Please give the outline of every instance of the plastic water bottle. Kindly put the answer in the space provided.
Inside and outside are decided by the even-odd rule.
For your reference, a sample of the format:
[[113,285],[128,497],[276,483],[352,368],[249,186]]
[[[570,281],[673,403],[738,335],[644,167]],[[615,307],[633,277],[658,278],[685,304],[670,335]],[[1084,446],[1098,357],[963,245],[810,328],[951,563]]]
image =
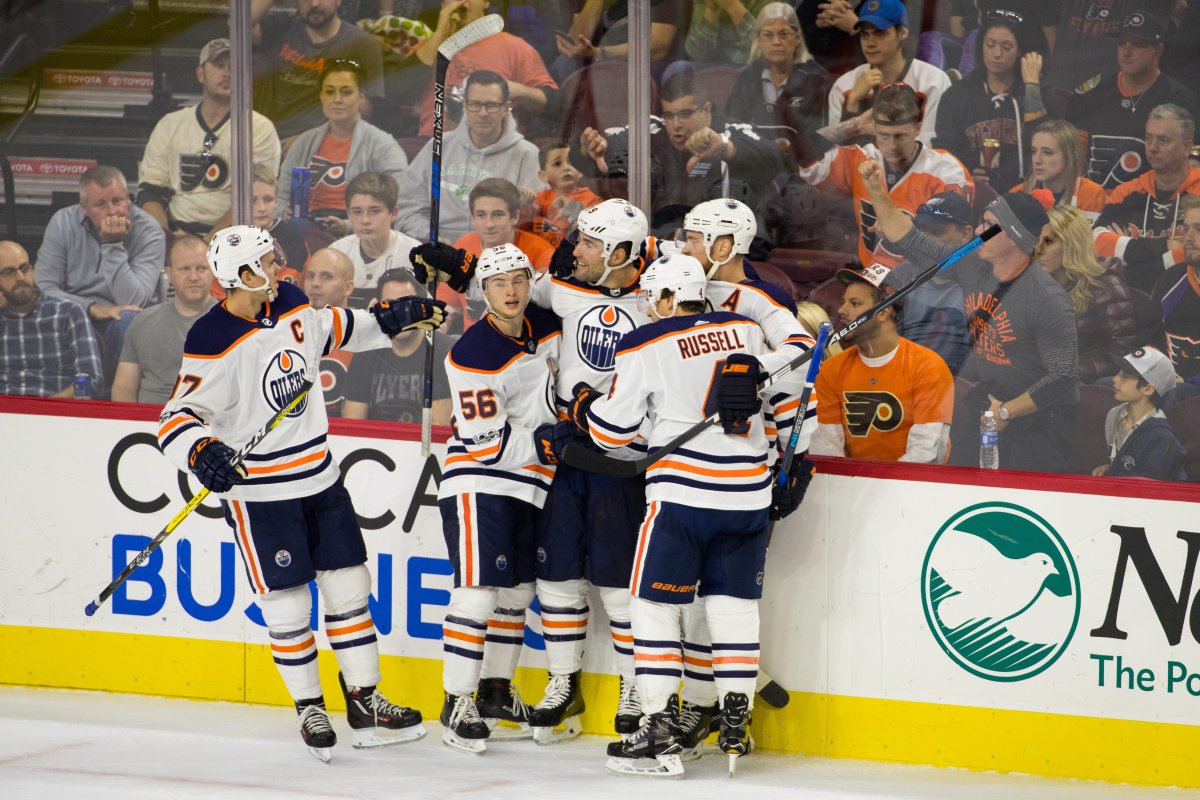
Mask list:
[[995,419],[992,410],[984,411],[980,426],[980,448],[979,465],[981,469],[990,469],[994,470],[999,468],[999,457],[998,432]]

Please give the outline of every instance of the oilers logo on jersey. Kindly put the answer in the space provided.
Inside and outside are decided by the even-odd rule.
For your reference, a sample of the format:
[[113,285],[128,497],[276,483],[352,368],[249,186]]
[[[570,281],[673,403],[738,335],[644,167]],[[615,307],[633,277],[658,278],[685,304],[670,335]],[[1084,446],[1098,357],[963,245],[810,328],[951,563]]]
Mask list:
[[[264,397],[271,408],[277,412],[286,406],[290,400],[300,388],[303,383],[307,367],[304,357],[299,351],[292,349],[284,349],[272,358],[263,374],[262,387]],[[308,401],[307,395],[287,416],[293,418],[302,416]]]
[[628,312],[617,306],[605,304],[594,306],[583,314],[578,325],[576,339],[577,350],[580,357],[587,365],[598,371],[609,372],[613,369],[617,347],[623,336],[635,329],[636,325]]

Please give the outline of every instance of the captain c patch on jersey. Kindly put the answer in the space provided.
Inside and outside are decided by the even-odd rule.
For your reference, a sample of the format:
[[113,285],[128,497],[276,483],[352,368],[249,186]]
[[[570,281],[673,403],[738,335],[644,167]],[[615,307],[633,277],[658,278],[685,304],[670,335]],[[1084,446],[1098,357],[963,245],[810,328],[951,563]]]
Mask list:
[[624,310],[616,306],[606,304],[592,307],[579,320],[576,339],[578,354],[585,363],[594,369],[605,372],[613,370],[616,349],[622,337],[636,328],[635,324],[629,314]]
[[[263,374],[262,387],[264,397],[270,407],[277,412],[284,408],[303,384],[307,367],[304,357],[299,351],[287,349],[278,353],[272,358]],[[307,394],[287,416],[293,418],[299,417],[305,410],[308,399]]]
[[896,429],[903,420],[903,406],[893,393],[881,391],[847,391],[844,396],[843,404],[847,431],[854,437],[863,437],[868,435],[872,427],[881,432],[889,432]]

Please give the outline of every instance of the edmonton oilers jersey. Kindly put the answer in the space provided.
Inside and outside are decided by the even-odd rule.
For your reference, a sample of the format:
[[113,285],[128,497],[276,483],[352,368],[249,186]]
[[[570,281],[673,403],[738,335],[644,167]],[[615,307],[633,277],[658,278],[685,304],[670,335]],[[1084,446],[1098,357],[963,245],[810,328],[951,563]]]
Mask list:
[[[160,417],[159,448],[179,469],[188,470],[188,453],[199,439],[214,435],[238,451],[287,403],[304,382],[310,359],[319,361],[320,355],[341,348],[357,351],[390,346],[370,312],[331,307],[313,310],[303,292],[292,284],[280,282],[278,298],[264,305],[254,320],[235,315],[222,302],[196,321],[187,336],[177,384]],[[250,501],[282,500],[312,495],[335,483],[340,472],[327,447],[328,422],[322,388],[318,380],[304,400],[244,459],[249,478],[232,488],[226,497]]]

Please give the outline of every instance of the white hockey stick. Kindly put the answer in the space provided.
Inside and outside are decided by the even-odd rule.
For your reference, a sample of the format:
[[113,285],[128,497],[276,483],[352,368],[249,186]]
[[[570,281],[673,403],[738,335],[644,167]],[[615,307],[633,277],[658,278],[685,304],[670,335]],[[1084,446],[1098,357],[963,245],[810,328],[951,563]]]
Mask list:
[[[491,14],[474,21],[446,39],[437,49],[434,94],[433,138],[431,148],[431,164],[429,242],[437,243],[439,236],[442,153],[445,90],[445,82],[449,63],[456,54],[467,47],[503,30],[504,21],[500,15]],[[425,332],[426,352],[423,380],[421,448],[422,459],[430,454],[432,430],[432,407],[434,360],[434,344],[433,329]],[[429,290],[431,299],[436,299],[437,270],[430,270]]]

